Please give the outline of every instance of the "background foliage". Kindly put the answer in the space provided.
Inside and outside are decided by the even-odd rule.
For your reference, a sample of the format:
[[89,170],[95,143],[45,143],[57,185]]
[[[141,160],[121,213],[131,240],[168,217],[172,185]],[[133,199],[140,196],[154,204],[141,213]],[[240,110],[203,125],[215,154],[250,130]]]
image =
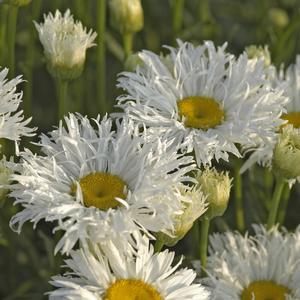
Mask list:
[[[204,40],[211,39],[218,45],[228,41],[228,50],[236,54],[241,53],[250,44],[269,45],[273,63],[277,66],[294,62],[296,53],[300,53],[300,0],[180,0],[185,4],[182,16],[182,26],[174,18],[174,4],[176,0],[143,0],[145,23],[144,29],[135,36],[134,50],[148,49],[157,52],[165,52],[161,45],[175,45],[176,37],[199,44]],[[46,69],[42,48],[40,44],[33,23],[33,19],[41,23],[43,14],[58,9],[62,11],[70,8],[75,18],[81,20],[84,25],[97,31],[98,4],[101,0],[33,0],[30,5],[19,9],[16,43],[16,74],[23,74],[25,81],[21,87],[24,92],[24,99],[30,99],[24,108],[26,116],[33,116],[32,124],[38,127],[40,132],[46,132],[58,124],[57,115],[57,100],[54,83]],[[0,299],[6,300],[21,299],[44,299],[43,293],[51,288],[48,283],[51,276],[60,272],[62,259],[59,255],[53,256],[53,248],[59,237],[51,233],[51,224],[40,224],[37,230],[33,231],[31,224],[26,224],[21,235],[17,235],[8,226],[10,218],[20,208],[12,206],[12,199],[8,199],[0,204]],[[99,76],[97,74],[97,46],[88,50],[86,67],[81,77],[71,83],[69,93],[70,109],[94,117],[100,112],[98,97]],[[254,222],[264,222],[269,204],[268,200],[273,186],[273,176],[264,176],[266,171],[256,167],[244,175],[243,193],[246,216],[247,228]],[[111,111],[116,96],[120,93],[115,87],[117,74],[124,69],[122,42],[121,36],[111,26],[108,10],[106,45],[106,80],[105,89],[107,105],[107,111]],[[9,6],[0,4],[0,66],[6,66],[7,52],[7,36],[4,29]],[[289,228],[294,228],[299,222],[299,186],[293,188],[285,224]],[[178,254],[183,253],[194,259],[197,255],[197,227],[175,247]],[[235,228],[232,203],[223,219],[215,219],[211,231],[221,231],[227,228]],[[224,168],[232,171],[230,164],[224,164]]]

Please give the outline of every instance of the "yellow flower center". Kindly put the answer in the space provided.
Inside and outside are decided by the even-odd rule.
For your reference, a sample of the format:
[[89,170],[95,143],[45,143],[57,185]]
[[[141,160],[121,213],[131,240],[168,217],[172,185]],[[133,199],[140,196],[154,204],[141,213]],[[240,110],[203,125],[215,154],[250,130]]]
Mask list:
[[[117,176],[102,172],[96,172],[88,175],[80,179],[79,183],[82,191],[84,204],[88,207],[93,206],[105,211],[111,208],[115,208],[120,205],[120,202],[115,199],[116,198],[126,199],[126,195],[125,190],[126,185],[124,181]],[[73,195],[76,191],[76,185],[73,185],[71,189]]]
[[205,130],[216,127],[216,126],[221,124],[224,120],[224,112],[221,108],[218,102],[216,102],[213,98],[198,96],[191,96],[193,97],[188,97],[178,101],[177,104],[180,117],[185,117],[185,126],[200,129]]
[[118,280],[114,283],[108,288],[104,297],[104,300],[159,300],[163,300],[162,296],[158,292],[155,288],[148,284],[140,280],[130,279],[121,279],[123,280]]
[[300,112],[290,112],[292,113],[285,114],[280,117],[284,120],[286,120],[289,122],[286,124],[282,126],[284,126],[289,124],[293,126],[295,128],[299,128],[300,126]]
[[271,281],[255,281],[257,282],[253,282],[245,289],[244,289],[241,296],[241,300],[274,300],[284,300],[286,299],[285,295],[290,293],[290,290],[286,287],[282,285],[277,284]]

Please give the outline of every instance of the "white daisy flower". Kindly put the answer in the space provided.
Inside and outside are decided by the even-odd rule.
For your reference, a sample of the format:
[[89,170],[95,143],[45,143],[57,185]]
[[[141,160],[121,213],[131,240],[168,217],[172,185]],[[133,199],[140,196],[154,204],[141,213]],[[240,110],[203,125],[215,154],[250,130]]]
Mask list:
[[212,288],[212,299],[229,300],[290,300],[300,300],[300,227],[297,228],[295,233],[279,232],[277,228],[273,227],[269,232],[262,226],[254,226],[255,232],[255,237],[242,236],[238,233],[228,232],[224,234],[216,234],[211,237],[207,269],[210,278],[206,280]]
[[282,122],[279,117],[282,113],[285,101],[280,92],[272,91],[265,81],[264,66],[263,61],[254,59],[249,60],[245,52],[237,60],[231,55],[225,52],[226,44],[216,49],[212,42],[206,42],[201,46],[195,47],[191,44],[179,42],[179,48],[168,47],[170,54],[167,60],[149,51],[144,51],[139,55],[143,62],[142,67],[138,67],[135,73],[124,72],[119,79],[119,86],[127,91],[129,95],[124,95],[119,98],[119,106],[135,121],[150,127],[149,132],[164,134],[168,137],[189,150],[194,150],[198,164],[210,165],[212,158],[228,160],[228,152],[240,157],[242,157],[236,145],[241,145],[245,149],[253,148],[269,142],[275,138],[275,130]]
[[58,288],[50,293],[49,299],[66,299],[73,300],[77,299],[96,300],[138,300],[202,300],[209,299],[209,292],[205,290],[203,286],[193,283],[196,276],[195,272],[190,269],[178,269],[182,261],[182,259],[172,268],[175,253],[166,251],[159,253],[154,253],[153,247],[147,238],[143,237],[138,240],[136,248],[136,254],[127,251],[126,254],[110,241],[107,244],[102,250],[96,247],[93,252],[82,249],[71,252],[71,258],[65,261],[71,272],[65,274],[65,276],[56,276],[52,278],[51,284]]
[[7,79],[8,70],[9,69],[5,68],[0,71],[0,138],[4,138],[15,141],[19,141],[21,136],[33,136],[35,129],[29,128],[27,126],[32,118],[24,119],[23,111],[18,111],[19,106],[22,101],[22,92],[16,92],[18,84],[22,82],[22,76],[18,76],[11,80]]
[[[266,73],[269,79],[269,84],[274,88],[279,89],[283,91],[283,96],[290,100],[284,105],[285,113],[280,117],[285,121],[285,125],[281,125],[284,126],[289,125],[298,130],[299,130],[300,126],[300,54],[296,58],[296,63],[291,65],[284,71],[282,66],[278,71],[273,65],[266,69]],[[278,138],[271,143],[267,144],[263,147],[255,151],[248,160],[242,169],[243,172],[246,169],[251,165],[255,163],[265,166],[270,167],[272,166],[272,162],[274,150],[278,142]]]
[[[130,234],[140,229],[146,232],[150,231],[154,232],[172,230],[173,226],[172,215],[181,208],[180,197],[173,193],[172,186],[188,179],[185,174],[195,168],[191,157],[181,155],[167,143],[157,138],[156,143],[146,144],[133,123],[125,120],[121,123],[117,123],[117,132],[112,132],[112,123],[110,119],[105,118],[100,122],[98,117],[92,125],[88,118],[71,114],[64,119],[67,125],[66,129],[60,124],[59,128],[50,133],[50,137],[42,135],[40,145],[44,156],[33,155],[29,150],[22,154],[21,174],[12,176],[17,183],[12,186],[11,196],[17,199],[15,203],[21,203],[24,209],[11,219],[12,228],[18,224],[17,231],[19,232],[24,222],[29,220],[36,225],[39,220],[54,221],[58,223],[54,230],[62,230],[66,232],[58,244],[55,251],[69,252],[79,239],[84,245],[88,239],[95,243],[107,238],[130,239]],[[97,127],[96,131],[93,126]]]
[[78,77],[81,73],[84,66],[86,55],[86,50],[91,47],[95,46],[94,41],[97,35],[96,33],[91,30],[87,31],[80,21],[74,21],[69,9],[63,15],[57,10],[54,15],[51,13],[44,15],[44,23],[39,24],[34,22],[39,35],[40,40],[44,48],[44,52],[48,62],[48,67],[51,74],[55,77],[66,79],[72,79]]

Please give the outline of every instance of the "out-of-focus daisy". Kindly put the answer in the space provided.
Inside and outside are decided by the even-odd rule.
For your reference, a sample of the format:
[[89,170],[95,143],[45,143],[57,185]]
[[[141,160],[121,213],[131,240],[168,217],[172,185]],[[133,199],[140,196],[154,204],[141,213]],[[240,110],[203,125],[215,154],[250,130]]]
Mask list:
[[237,59],[225,52],[226,44],[216,49],[212,42],[205,42],[202,46],[195,47],[188,43],[179,42],[179,48],[168,47],[170,54],[167,59],[145,50],[140,54],[143,64],[133,73],[125,71],[119,79],[119,86],[127,91],[129,95],[124,95],[119,98],[119,105],[132,120],[150,127],[149,132],[165,134],[169,139],[174,139],[176,143],[185,147],[190,151],[194,149],[198,165],[211,163],[212,158],[228,160],[228,153],[232,153],[237,156],[241,157],[237,144],[246,149],[260,146],[271,141],[275,138],[275,130],[282,122],[279,117],[282,113],[285,101],[280,92],[272,90],[266,82],[265,78],[263,61],[254,59],[249,60],[245,52]]
[[22,92],[17,92],[17,85],[23,81],[21,75],[11,80],[7,79],[8,70],[9,69],[5,68],[0,71],[0,138],[4,138],[16,141],[20,140],[20,136],[34,136],[34,129],[27,127],[32,118],[24,119],[23,111],[18,111],[19,106],[22,100]]
[[255,226],[255,237],[242,236],[238,233],[228,232],[224,234],[216,234],[211,237],[210,255],[208,259],[207,272],[211,277],[207,280],[212,290],[212,299],[229,300],[296,300],[300,299],[300,288],[299,284],[300,278],[300,228],[298,227],[295,233],[282,233],[274,226],[269,232],[262,226]]
[[17,199],[15,203],[21,203],[24,209],[12,218],[11,224],[13,228],[17,223],[19,232],[24,222],[29,220],[35,224],[42,219],[49,221],[58,221],[55,230],[59,229],[66,232],[56,247],[57,252],[60,248],[64,252],[68,252],[79,239],[84,244],[88,239],[94,243],[107,238],[130,239],[130,234],[138,230],[154,232],[172,230],[173,226],[173,216],[181,207],[180,197],[175,194],[171,187],[182,181],[186,180],[185,174],[193,169],[192,158],[178,154],[177,150],[158,138],[156,143],[145,144],[136,127],[132,122],[124,120],[117,124],[117,129],[113,133],[111,120],[106,118],[101,121],[97,118],[92,124],[86,117],[71,114],[64,119],[67,125],[66,129],[60,124],[59,128],[50,133],[50,136],[42,135],[40,145],[44,156],[35,155],[28,151],[22,154],[23,158],[21,165],[22,169],[21,174],[12,176],[16,183],[12,187],[11,196]]
[[209,299],[209,292],[204,287],[199,284],[192,284],[196,276],[194,271],[190,269],[178,269],[182,260],[173,267],[172,266],[175,254],[166,250],[160,253],[155,253],[147,238],[143,237],[137,240],[136,253],[121,250],[110,241],[101,250],[95,246],[93,253],[88,250],[71,251],[71,258],[65,261],[71,272],[63,276],[55,276],[50,283],[58,288],[50,293],[49,299],[67,299],[72,300],[76,299],[97,300],[171,300],[202,300]]
[[47,60],[48,69],[53,76],[62,79],[70,80],[79,76],[83,70],[86,56],[86,50],[95,45],[94,42],[97,34],[91,30],[87,31],[80,21],[74,21],[73,17],[68,9],[63,16],[60,11],[57,10],[54,15],[51,13],[44,15],[44,23],[39,24],[35,22],[35,25],[39,35],[40,40],[44,48],[44,52]]

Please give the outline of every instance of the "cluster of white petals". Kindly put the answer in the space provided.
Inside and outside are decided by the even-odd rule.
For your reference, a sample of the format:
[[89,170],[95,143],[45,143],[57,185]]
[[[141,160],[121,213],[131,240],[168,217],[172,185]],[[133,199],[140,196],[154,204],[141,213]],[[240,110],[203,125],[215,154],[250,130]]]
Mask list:
[[87,49],[95,45],[94,41],[97,35],[91,28],[88,32],[83,26],[80,21],[74,21],[73,17],[68,9],[63,16],[60,11],[57,10],[54,15],[51,13],[44,15],[44,23],[39,24],[35,22],[35,25],[39,35],[40,40],[44,48],[45,55],[49,62],[51,67],[57,68],[74,70],[76,67],[81,70],[85,61]]
[[33,136],[35,129],[27,127],[32,118],[25,119],[22,110],[18,110],[20,105],[22,101],[22,92],[17,92],[17,85],[23,81],[21,75],[15,78],[10,80],[7,79],[8,69],[5,68],[0,71],[0,138],[4,138],[16,141],[19,141],[21,136]]

